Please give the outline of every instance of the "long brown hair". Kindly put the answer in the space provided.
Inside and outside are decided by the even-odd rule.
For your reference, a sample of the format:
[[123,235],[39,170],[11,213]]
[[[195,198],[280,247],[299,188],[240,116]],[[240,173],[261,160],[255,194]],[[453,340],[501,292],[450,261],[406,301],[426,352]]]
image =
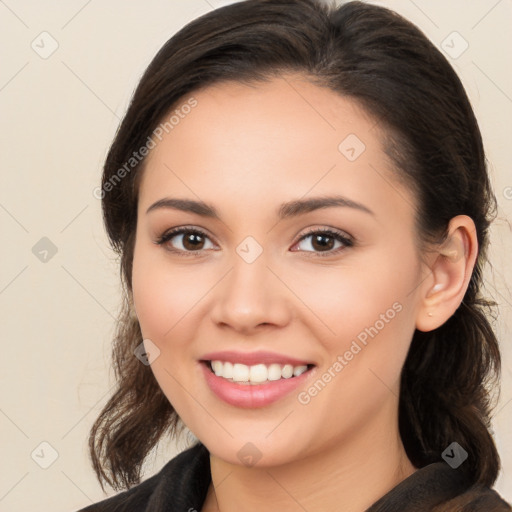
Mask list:
[[466,463],[472,482],[492,486],[497,476],[500,461],[489,428],[492,389],[497,389],[501,352],[487,315],[494,304],[481,298],[482,271],[486,258],[489,225],[495,215],[496,203],[489,181],[480,130],[462,84],[447,60],[418,28],[391,10],[357,1],[331,7],[319,0],[248,0],[211,11],[185,26],[165,43],[143,75],[106,158],[102,182],[102,203],[105,226],[113,248],[120,257],[121,277],[125,294],[114,340],[113,359],[118,387],[93,425],[89,441],[92,462],[99,479],[117,489],[139,483],[142,463],[164,434],[177,435],[183,425],[157,383],[149,366],[140,363],[132,353],[142,340],[139,324],[130,311],[132,297],[131,276],[137,213],[138,186],[145,159],[133,163],[133,152],[146,145],[154,130],[179,102],[201,88],[226,80],[255,84],[289,71],[299,73],[315,83],[357,101],[384,126],[386,150],[396,165],[397,173],[415,192],[417,199],[417,231],[422,242],[443,240],[449,220],[460,213],[470,216],[475,223],[480,251],[463,303],[445,324],[431,332],[416,331],[402,372],[399,411],[400,432],[408,456],[417,468],[441,460],[441,452],[455,440],[470,454]]

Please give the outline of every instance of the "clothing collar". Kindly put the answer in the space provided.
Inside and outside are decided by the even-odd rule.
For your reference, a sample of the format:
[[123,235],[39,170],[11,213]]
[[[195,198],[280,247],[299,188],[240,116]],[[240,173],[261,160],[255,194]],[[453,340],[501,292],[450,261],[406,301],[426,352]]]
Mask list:
[[[162,470],[162,476],[148,503],[147,510],[157,511],[180,512],[192,510],[200,511],[203,506],[211,480],[210,461],[208,449],[199,442],[170,461]],[[463,471],[453,469],[445,463],[439,462],[431,464],[419,469],[392,489],[371,506],[366,512],[415,512],[430,511],[434,506],[449,500],[462,492],[469,487],[467,477]]]

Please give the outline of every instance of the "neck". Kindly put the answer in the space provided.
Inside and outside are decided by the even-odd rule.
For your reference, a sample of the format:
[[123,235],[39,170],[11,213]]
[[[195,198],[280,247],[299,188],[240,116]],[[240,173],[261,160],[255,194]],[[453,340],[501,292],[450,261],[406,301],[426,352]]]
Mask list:
[[407,457],[398,432],[398,425],[393,429],[377,429],[375,425],[359,429],[350,439],[332,443],[329,449],[308,456],[300,460],[278,466],[260,468],[256,466],[250,467],[230,464],[212,455],[210,461],[212,480],[202,512],[254,512],[262,510],[285,512],[303,510],[332,510],[348,512],[362,512],[416,470]]

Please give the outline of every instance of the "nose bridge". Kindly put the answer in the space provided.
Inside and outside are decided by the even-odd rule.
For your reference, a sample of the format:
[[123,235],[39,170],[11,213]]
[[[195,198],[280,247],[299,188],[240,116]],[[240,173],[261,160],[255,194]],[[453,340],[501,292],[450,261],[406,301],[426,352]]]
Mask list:
[[269,259],[270,251],[265,251],[261,245],[252,237],[248,237],[236,247],[230,262],[231,269],[223,280],[223,285],[219,288],[212,314],[217,322],[231,325],[233,328],[244,330],[253,328],[261,324],[283,324],[287,319],[288,310],[286,288],[270,269],[272,263]]

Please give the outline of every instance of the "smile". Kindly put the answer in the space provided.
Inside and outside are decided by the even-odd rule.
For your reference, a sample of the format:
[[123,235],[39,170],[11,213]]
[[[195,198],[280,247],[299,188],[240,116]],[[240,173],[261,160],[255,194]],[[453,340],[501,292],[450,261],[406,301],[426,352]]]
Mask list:
[[276,363],[268,365],[262,363],[250,366],[238,363],[234,364],[228,361],[224,362],[219,360],[207,361],[210,366],[211,371],[217,376],[232,382],[249,385],[260,384],[299,376],[308,370],[308,368],[314,365],[300,365],[294,366],[290,364],[278,364]]
[[208,387],[217,398],[230,405],[241,408],[258,408],[267,406],[289,395],[308,380],[316,373],[317,365],[306,361],[275,354],[263,352],[248,354],[244,354],[233,352],[206,354],[199,362],[202,373]]

